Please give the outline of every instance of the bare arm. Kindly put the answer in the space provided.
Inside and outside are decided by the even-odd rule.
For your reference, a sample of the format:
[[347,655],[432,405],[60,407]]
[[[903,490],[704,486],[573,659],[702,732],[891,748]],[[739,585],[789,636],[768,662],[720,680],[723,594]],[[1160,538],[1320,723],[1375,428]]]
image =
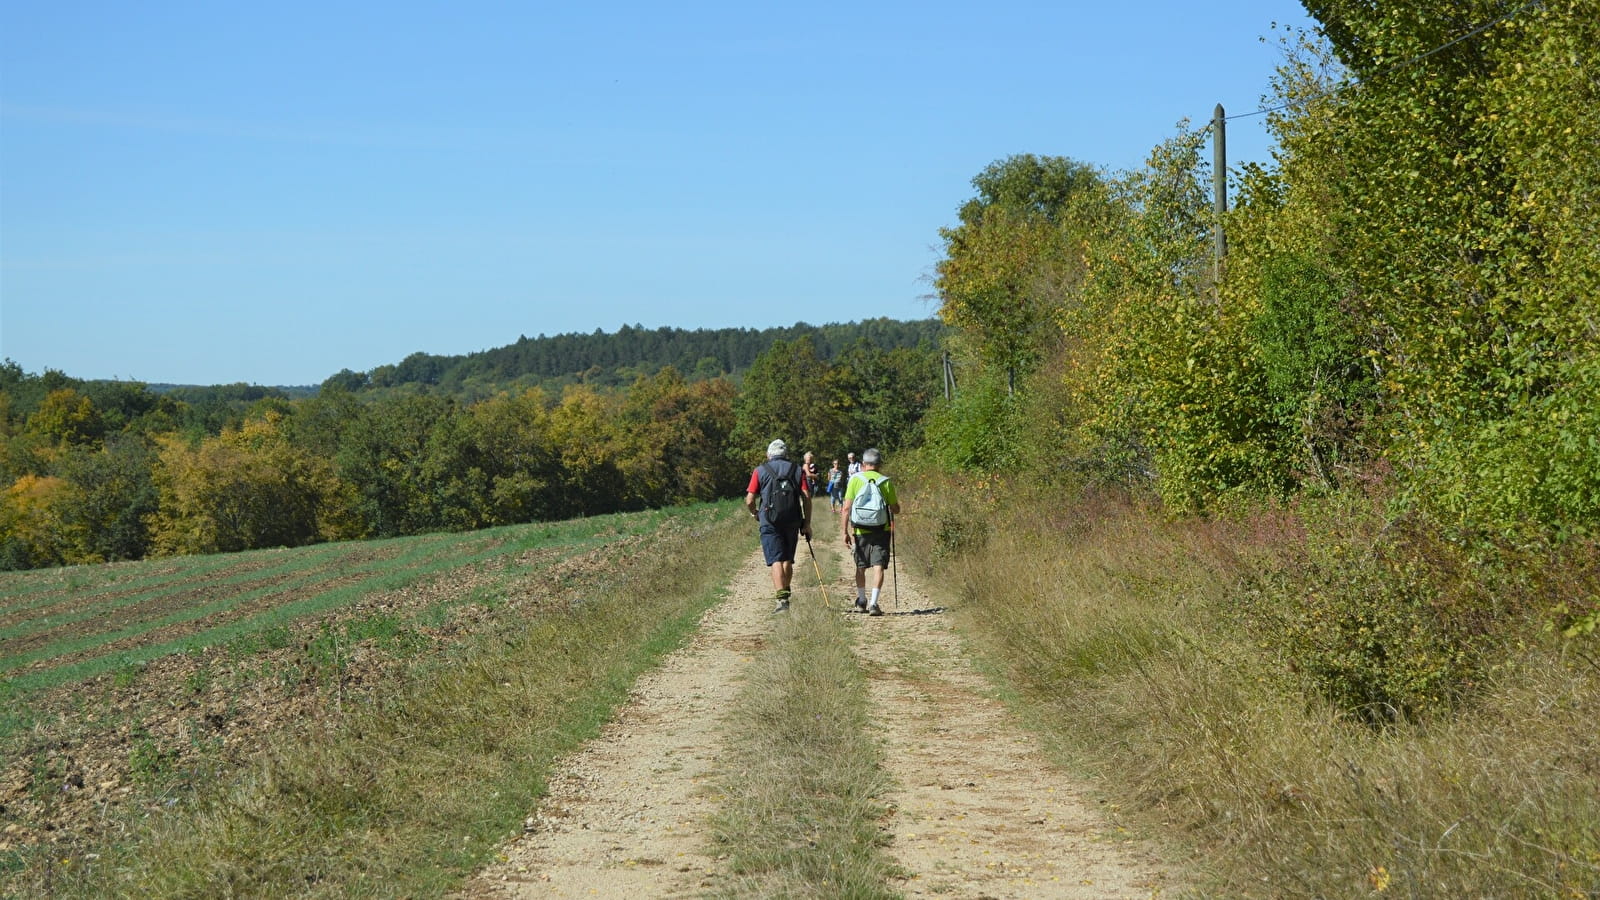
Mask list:
[[[843,537],[844,542],[847,547],[851,546],[853,542],[853,534],[849,522],[850,504],[847,497],[840,511],[840,531]],[[841,496],[848,495],[848,488],[847,486]]]

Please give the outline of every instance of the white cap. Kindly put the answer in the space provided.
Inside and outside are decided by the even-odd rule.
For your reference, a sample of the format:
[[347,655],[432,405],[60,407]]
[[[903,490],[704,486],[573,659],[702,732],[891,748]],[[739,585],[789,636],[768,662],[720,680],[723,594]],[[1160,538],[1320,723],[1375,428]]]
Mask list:
[[787,447],[785,443],[782,439],[775,439],[768,445],[767,452],[767,458],[771,459],[783,457],[787,454]]

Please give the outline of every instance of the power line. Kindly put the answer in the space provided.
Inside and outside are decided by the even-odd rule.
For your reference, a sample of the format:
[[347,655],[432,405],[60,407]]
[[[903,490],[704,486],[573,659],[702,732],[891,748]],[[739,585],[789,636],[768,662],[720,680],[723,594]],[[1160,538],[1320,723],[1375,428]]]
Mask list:
[[1367,78],[1357,82],[1338,85],[1310,96],[1293,100],[1271,107],[1225,117],[1227,121],[1248,118],[1271,113],[1324,98],[1388,75],[1417,63],[1458,44],[1485,32],[1491,28],[1519,15],[1530,8],[1543,6],[1543,0],[1533,0],[1518,8],[1471,30],[1439,46],[1384,68]]

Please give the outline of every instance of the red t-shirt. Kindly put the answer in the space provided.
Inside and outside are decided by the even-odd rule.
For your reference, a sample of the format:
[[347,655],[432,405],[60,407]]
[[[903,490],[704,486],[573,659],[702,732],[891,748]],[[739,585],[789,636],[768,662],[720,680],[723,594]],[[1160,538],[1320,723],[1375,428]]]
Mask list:
[[[746,491],[750,494],[760,494],[759,476],[762,466],[752,471],[752,475]],[[810,495],[809,479],[805,477],[804,467],[800,464],[794,462],[794,467],[799,471],[802,477],[798,478],[804,496]]]

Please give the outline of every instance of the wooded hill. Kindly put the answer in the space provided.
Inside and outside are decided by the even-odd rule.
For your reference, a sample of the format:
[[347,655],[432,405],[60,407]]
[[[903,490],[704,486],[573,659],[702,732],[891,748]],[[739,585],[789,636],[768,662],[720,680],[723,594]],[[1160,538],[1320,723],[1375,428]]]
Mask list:
[[624,325],[616,332],[569,333],[552,336],[520,337],[514,344],[463,355],[411,354],[397,364],[379,366],[367,373],[344,369],[323,383],[352,391],[424,387],[441,389],[446,393],[470,393],[484,385],[537,385],[550,389],[573,383],[618,387],[671,366],[692,380],[743,374],[773,343],[810,337],[819,359],[830,360],[861,340],[880,350],[916,347],[925,341],[936,342],[945,328],[937,319],[902,321],[879,317],[858,322],[812,325],[802,322],[786,327],[697,329]]
[[211,385],[109,381],[77,378],[50,368],[39,377],[29,376],[8,360],[0,373],[0,417],[24,418],[36,410],[50,391],[68,387],[89,398],[96,408],[111,416],[110,429],[116,432],[134,419],[159,409],[166,418],[163,424],[191,434],[219,434],[225,426],[237,426],[251,407],[262,402],[287,401],[314,397],[325,387],[371,396],[387,393],[429,393],[472,402],[501,392],[537,387],[556,397],[570,384],[619,389],[671,366],[691,382],[726,376],[739,381],[760,355],[777,343],[809,338],[817,360],[830,363],[861,342],[878,351],[937,346],[949,329],[937,319],[903,321],[881,317],[854,322],[813,325],[801,322],[785,327],[699,329],[622,327],[616,332],[570,333],[532,338],[521,336],[512,344],[460,356],[414,352],[399,362],[360,372],[345,368],[319,385],[260,385],[241,382]]

